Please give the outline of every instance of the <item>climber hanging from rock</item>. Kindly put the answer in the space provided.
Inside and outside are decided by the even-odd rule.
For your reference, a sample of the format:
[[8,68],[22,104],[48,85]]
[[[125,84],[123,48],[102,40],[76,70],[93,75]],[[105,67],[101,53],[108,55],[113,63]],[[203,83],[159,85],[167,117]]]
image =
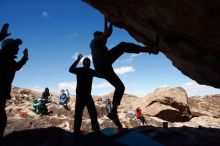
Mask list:
[[[115,87],[115,91],[113,97],[112,105],[113,105],[111,112],[108,114],[108,118],[112,120],[118,126],[116,127],[122,128],[122,126],[119,120],[117,113],[117,109],[120,104],[121,99],[124,93],[125,88],[123,83],[114,71],[112,65],[123,53],[138,53],[136,54],[143,52],[155,54],[155,55],[159,53],[158,48],[154,47],[157,45],[154,45],[150,47],[141,46],[133,43],[123,42],[120,43],[116,46],[109,50],[106,46],[108,38],[112,35],[113,27],[112,23],[108,23],[107,19],[105,18],[104,28],[104,32],[98,31],[94,32],[94,37],[90,45],[92,56],[93,61],[95,69],[99,76],[105,79],[112,85]],[[159,38],[157,35],[157,43],[159,42]]]

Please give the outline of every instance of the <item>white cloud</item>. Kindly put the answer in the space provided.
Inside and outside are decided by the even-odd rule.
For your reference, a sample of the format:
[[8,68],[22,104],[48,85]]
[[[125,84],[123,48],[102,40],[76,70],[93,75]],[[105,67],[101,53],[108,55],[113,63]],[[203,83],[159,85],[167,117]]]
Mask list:
[[142,55],[144,53],[140,53],[138,54],[131,54],[131,56],[132,58],[137,57]]
[[75,32],[73,33],[69,33],[67,36],[70,38],[77,37],[79,35]]
[[121,75],[131,72],[135,72],[135,69],[131,66],[123,66],[125,67],[114,68],[115,73],[119,75]]
[[72,59],[76,60],[78,56],[80,53],[79,52],[75,52],[72,58]]
[[115,46],[112,44],[109,46],[107,47],[110,49],[111,49]]
[[125,93],[129,94],[134,95],[140,98],[145,96],[148,92],[146,91],[140,90],[134,89],[136,90],[126,90]]
[[47,11],[43,11],[42,14],[43,17],[49,18],[50,16],[48,12]]
[[23,72],[24,68],[23,67],[17,72]]
[[133,63],[131,62],[134,61],[134,58],[139,56],[143,54],[144,53],[141,53],[137,54],[131,54],[128,58],[122,59],[121,59],[118,61],[116,62],[122,63],[129,64]]
[[38,86],[35,86],[32,88],[31,89],[37,92],[43,92],[45,89]]
[[159,88],[171,87],[169,85],[163,84],[165,85],[160,85]]
[[76,87],[76,81],[72,82],[63,82],[58,84],[59,90],[64,89],[68,89],[70,92],[75,93]]
[[[86,56],[87,57],[91,60],[92,63],[92,55],[89,54],[85,55],[81,54],[83,55],[83,57],[80,61],[81,64],[83,60]],[[75,52],[72,58],[73,58],[75,61],[80,53],[79,52]]]
[[[112,88],[111,84],[107,82],[101,82],[103,83],[99,83],[97,84],[93,83],[92,88],[92,94],[97,95],[104,95],[109,93],[111,91],[108,89]],[[68,89],[71,94],[75,94],[76,92],[76,88],[77,82],[75,81],[73,82],[63,82],[58,84],[58,90],[60,90],[56,92],[58,92],[63,89],[66,90],[64,89]],[[43,90],[38,90],[41,92],[45,89],[41,89]]]
[[185,83],[182,87],[186,90],[186,91],[189,97],[190,96],[202,96],[212,94],[220,94],[220,89],[217,89],[210,86],[202,85],[199,84],[194,81],[192,82]]
[[121,60],[117,61],[120,63],[127,64],[131,64],[134,59],[131,57]]
[[107,82],[102,82],[104,83],[101,83],[93,85],[93,89],[107,88],[112,86],[111,85],[111,84]]

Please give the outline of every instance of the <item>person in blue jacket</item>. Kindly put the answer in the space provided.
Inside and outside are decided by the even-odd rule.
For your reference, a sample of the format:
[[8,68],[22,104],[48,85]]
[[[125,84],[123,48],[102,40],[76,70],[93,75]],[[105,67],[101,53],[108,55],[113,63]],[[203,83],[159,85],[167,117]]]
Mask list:
[[65,92],[66,91],[62,89],[61,92],[61,94],[59,98],[59,103],[65,107],[67,107],[68,99],[69,98]]

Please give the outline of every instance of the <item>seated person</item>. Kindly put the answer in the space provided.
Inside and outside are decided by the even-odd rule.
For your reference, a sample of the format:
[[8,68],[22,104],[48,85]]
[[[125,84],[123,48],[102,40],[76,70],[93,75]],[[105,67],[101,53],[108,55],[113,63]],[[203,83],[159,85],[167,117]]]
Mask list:
[[68,103],[70,98],[70,94],[68,90],[69,89],[66,89],[67,101]]
[[108,114],[111,113],[112,107],[111,101],[108,97],[104,102],[106,106],[106,110]]
[[39,102],[36,98],[34,101],[33,110],[33,112],[38,113],[38,108],[40,104],[40,100]]
[[127,113],[127,117],[132,118],[130,119],[135,119],[136,118],[135,113],[134,111],[128,111]]
[[49,88],[45,88],[45,90],[42,94],[42,100],[44,100],[48,103],[49,103],[49,99],[50,93],[49,92]]
[[146,125],[146,122],[144,116],[142,115],[140,107],[139,107],[137,108],[136,109],[136,113],[135,114],[136,118],[140,120],[141,122],[142,127],[144,125]]
[[39,101],[41,102],[40,103],[38,107],[38,113],[42,115],[49,115],[48,109],[46,104],[47,102],[47,101],[43,99]]
[[61,90],[61,94],[59,98],[59,103],[62,105],[67,107],[67,103],[69,99],[69,98],[66,94],[64,90]]

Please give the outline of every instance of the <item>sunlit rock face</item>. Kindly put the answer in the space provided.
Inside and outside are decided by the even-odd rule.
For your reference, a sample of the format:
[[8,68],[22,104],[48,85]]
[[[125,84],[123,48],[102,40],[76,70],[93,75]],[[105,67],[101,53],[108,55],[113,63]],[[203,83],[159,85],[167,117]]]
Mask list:
[[142,109],[142,113],[150,116],[157,117],[166,121],[173,122],[185,122],[190,120],[191,118],[191,113],[188,104],[188,97],[186,92],[183,88],[177,87],[179,88],[170,88],[166,87],[168,88],[158,88],[153,92],[148,94],[142,98],[136,100],[132,103],[132,107],[139,107]]
[[207,95],[203,97],[199,96],[195,96],[188,98],[188,104],[190,108],[193,115],[194,116],[209,115],[210,117],[219,118],[220,118],[220,94],[215,94],[217,95]]
[[129,34],[139,42],[141,42],[147,46],[155,42],[156,36],[158,34],[160,39],[159,50],[165,54],[172,62],[174,66],[178,68],[182,73],[195,80],[199,83],[209,85],[220,89],[220,14],[220,1],[216,0],[211,1],[207,0],[200,1],[196,0],[191,1],[187,0],[178,1],[168,0],[164,1],[160,0],[97,0],[82,0],[97,9],[107,17],[115,26],[123,28],[129,32]]

